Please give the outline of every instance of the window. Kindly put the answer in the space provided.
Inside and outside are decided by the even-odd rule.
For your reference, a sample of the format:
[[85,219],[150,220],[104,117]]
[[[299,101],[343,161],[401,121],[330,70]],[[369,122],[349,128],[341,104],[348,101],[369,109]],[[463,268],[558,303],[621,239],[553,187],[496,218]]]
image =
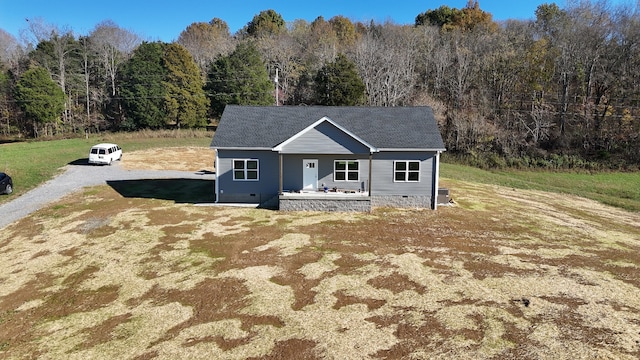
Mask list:
[[394,161],[394,182],[419,182],[420,168],[420,161]]
[[233,160],[233,179],[241,181],[258,181],[259,179],[258,174],[259,168],[257,159],[239,159],[237,160]]
[[359,181],[359,162],[355,160],[336,160],[334,163],[334,181]]

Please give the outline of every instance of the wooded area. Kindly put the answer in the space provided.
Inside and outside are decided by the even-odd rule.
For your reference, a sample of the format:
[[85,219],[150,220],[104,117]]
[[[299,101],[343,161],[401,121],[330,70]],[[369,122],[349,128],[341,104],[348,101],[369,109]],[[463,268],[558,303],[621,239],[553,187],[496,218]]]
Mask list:
[[511,20],[498,23],[473,0],[463,10],[442,6],[416,15],[415,25],[354,22],[343,16],[286,22],[275,10],[266,10],[254,16],[242,30],[232,34],[224,20],[215,18],[208,23],[191,23],[174,43],[150,42],[108,20],[99,24],[84,36],[37,19],[30,20],[21,43],[0,28],[0,135],[6,138],[56,136],[67,136],[89,132],[145,129],[203,127],[217,120],[226,104],[335,105],[404,106],[429,105],[435,110],[449,153],[479,167],[527,167],[637,170],[640,165],[640,15],[638,6],[614,6],[607,2],[575,1],[564,9],[552,3],[538,6],[534,20]]

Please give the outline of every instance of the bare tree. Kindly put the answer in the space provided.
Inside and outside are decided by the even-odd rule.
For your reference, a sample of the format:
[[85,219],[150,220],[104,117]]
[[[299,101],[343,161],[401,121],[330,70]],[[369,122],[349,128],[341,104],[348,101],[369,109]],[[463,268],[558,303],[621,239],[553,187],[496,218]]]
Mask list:
[[93,29],[89,35],[92,45],[104,72],[104,76],[108,81],[111,96],[116,96],[116,84],[117,74],[121,64],[127,60],[136,48],[142,41],[141,37],[130,31],[121,28],[112,21],[108,20],[100,23]]
[[[35,44],[34,58],[40,65],[48,70],[51,76],[56,82],[62,90],[65,95],[68,95],[67,83],[68,77],[68,71],[67,67],[77,50],[75,38],[73,32],[67,28],[61,28],[55,25],[49,24],[39,18],[27,19],[28,26],[26,30],[22,31],[22,37],[32,48]],[[63,122],[68,123],[70,118],[71,100],[70,96],[68,100],[65,104],[65,109],[63,113]]]
[[20,30],[20,37],[25,46],[32,49],[38,44],[43,41],[49,40],[53,33],[61,33],[56,25],[48,23],[41,17],[34,17],[25,19],[27,26]]
[[293,95],[295,85],[302,74],[303,66],[300,62],[300,55],[303,50],[298,42],[288,33],[281,33],[276,35],[264,36],[256,40],[259,49],[267,66],[268,73],[272,80],[275,80],[277,70],[278,80],[277,86],[278,96],[278,105],[282,104],[289,103]]
[[482,35],[477,33],[465,34],[458,30],[454,30],[449,33],[448,43],[451,48],[450,56],[451,60],[446,84],[450,98],[450,104],[454,109],[458,109],[467,106],[470,99],[469,92],[478,78],[478,70],[480,69],[481,53],[484,39]]
[[66,93],[66,82],[67,74],[66,69],[68,60],[71,54],[76,50],[74,34],[70,29],[58,27],[36,19],[29,21],[29,30],[33,39],[37,39],[36,50],[41,49],[40,56],[36,59],[41,66],[45,67],[64,92]]
[[529,112],[530,121],[526,121],[525,119],[521,119],[523,125],[526,130],[527,136],[530,137],[533,144],[538,145],[540,141],[546,140],[550,138],[550,131],[553,127],[553,122],[549,120],[551,118],[549,114],[553,111],[552,107],[539,102],[532,104],[530,114]]
[[0,73],[0,122],[2,125],[2,134],[6,136],[11,133],[11,124],[15,119],[14,115],[17,111],[15,104],[12,97],[12,93],[8,77],[3,74],[6,69],[12,69],[17,76],[21,75],[16,70],[19,63],[19,58],[21,54],[21,49],[16,39],[10,34],[0,28],[0,71],[3,73]]
[[220,19],[214,18],[208,23],[201,22],[193,23],[180,33],[177,42],[188,50],[200,68],[204,76],[210,63],[220,56],[228,55],[235,47],[235,40],[231,37],[227,23]]
[[600,142],[602,138],[601,129],[606,116],[612,108],[610,95],[615,79],[606,75],[613,72],[616,65],[615,57],[608,56],[607,52],[612,50],[611,45],[616,43],[610,41],[615,35],[613,24],[614,18],[605,3],[582,3],[567,11],[571,20],[578,46],[574,55],[577,71],[575,92],[581,100],[576,100],[575,107],[582,107],[583,120],[578,123],[577,129],[582,133],[584,138],[589,138],[592,145]]
[[14,67],[18,60],[22,52],[17,40],[14,36],[2,29],[0,29],[0,62],[9,65],[10,67]]
[[357,43],[354,57],[361,76],[365,84],[368,97],[368,104],[375,106],[396,106],[408,103],[413,92],[417,76],[416,70],[419,45],[419,31],[411,27],[399,26],[387,23],[383,26],[372,27]]
[[[441,88],[444,76],[443,75],[444,69],[447,65],[440,65],[438,61],[440,50],[447,49],[439,45],[441,42],[440,29],[434,26],[418,26],[416,29],[419,37],[418,52],[418,64],[420,76],[419,85],[423,91],[429,92],[429,97],[436,96],[437,90]],[[448,60],[448,55],[443,57]]]
[[90,101],[91,87],[91,60],[92,56],[88,37],[81,37],[79,40],[81,60],[81,65],[85,99],[85,107],[86,115],[85,124],[89,125],[91,118],[91,105]]

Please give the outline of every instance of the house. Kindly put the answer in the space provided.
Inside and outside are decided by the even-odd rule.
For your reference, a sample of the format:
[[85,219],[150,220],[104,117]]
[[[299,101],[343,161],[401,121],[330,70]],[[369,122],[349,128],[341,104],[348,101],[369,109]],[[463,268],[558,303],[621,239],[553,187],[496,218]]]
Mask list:
[[445,147],[431,108],[427,107],[337,107],[315,106],[246,106],[228,105],[224,111],[210,147],[215,150],[217,179],[215,185],[216,203],[253,203],[282,210],[314,210],[369,211],[374,207],[437,208],[439,158]]

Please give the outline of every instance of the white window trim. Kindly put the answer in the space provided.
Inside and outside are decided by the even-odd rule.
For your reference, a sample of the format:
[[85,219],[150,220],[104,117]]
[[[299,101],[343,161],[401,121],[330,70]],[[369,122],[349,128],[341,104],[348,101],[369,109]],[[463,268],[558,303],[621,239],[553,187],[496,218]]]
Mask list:
[[[393,163],[393,182],[410,183],[417,183],[421,181],[421,161],[417,160],[395,160]],[[403,171],[400,171],[396,170],[396,164],[401,162],[406,164],[406,169],[404,170],[405,176],[405,180],[397,180],[396,177],[396,173],[401,172]],[[408,180],[410,176],[408,176],[410,172],[417,172],[418,174],[418,180],[414,181],[412,180]],[[416,170],[409,170],[409,163],[412,162],[417,162],[418,164],[418,169]]]
[[[342,159],[340,160],[334,160],[333,175],[333,181],[336,182],[359,182],[360,180],[360,169],[361,169],[359,160],[352,160]],[[349,175],[348,177],[349,172],[348,167],[349,162],[353,162],[358,164],[358,171],[357,169],[358,179],[356,180],[349,180]],[[336,163],[338,163],[339,162],[345,162],[346,167],[345,170],[336,170]],[[345,176],[345,180],[337,180],[336,177],[336,172],[344,172]]]
[[[259,159],[256,159],[248,158],[246,159],[232,159],[232,169],[233,181],[259,181],[260,175],[259,167],[260,167],[259,163]],[[244,169],[242,169],[244,172],[244,179],[237,179],[236,176],[236,171],[241,169],[235,169],[235,165],[236,161],[243,161],[244,163]],[[257,178],[255,179],[248,179],[247,177],[247,173],[248,171],[256,171],[257,173]],[[250,169],[250,170],[247,168],[247,162],[250,161],[255,161],[257,166],[255,170],[254,169]]]

